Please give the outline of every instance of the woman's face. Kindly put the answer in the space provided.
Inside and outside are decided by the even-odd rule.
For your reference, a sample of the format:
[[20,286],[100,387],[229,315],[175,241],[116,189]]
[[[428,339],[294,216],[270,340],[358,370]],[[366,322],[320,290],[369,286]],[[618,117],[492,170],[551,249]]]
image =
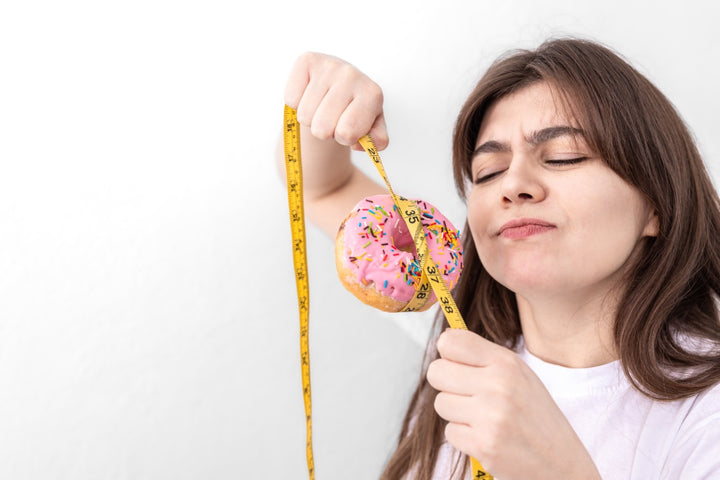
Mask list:
[[586,144],[576,121],[565,115],[547,83],[535,83],[501,99],[489,108],[482,122],[472,163],[473,184],[468,201],[468,218],[470,229],[484,267],[498,282],[525,298],[561,298],[571,295],[583,297],[606,294],[618,282],[624,265],[642,237],[657,235],[657,220],[644,197],[615,173]]

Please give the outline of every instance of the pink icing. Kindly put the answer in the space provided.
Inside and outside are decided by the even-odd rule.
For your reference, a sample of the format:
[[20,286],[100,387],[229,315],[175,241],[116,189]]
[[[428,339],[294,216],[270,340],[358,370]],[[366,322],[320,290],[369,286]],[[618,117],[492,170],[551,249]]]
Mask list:
[[[390,195],[377,195],[364,199],[356,205],[350,217],[346,220],[344,229],[345,241],[344,264],[355,273],[357,280],[366,285],[373,283],[376,289],[383,294],[401,302],[409,302],[413,296],[421,276],[420,267],[416,261],[415,250],[410,233],[405,222],[399,214]],[[421,200],[415,200],[418,205],[430,255],[438,266],[449,289],[454,286],[462,268],[462,247],[459,241],[459,233],[447,218],[442,215],[433,205]],[[435,301],[434,293],[430,297],[429,302]]]

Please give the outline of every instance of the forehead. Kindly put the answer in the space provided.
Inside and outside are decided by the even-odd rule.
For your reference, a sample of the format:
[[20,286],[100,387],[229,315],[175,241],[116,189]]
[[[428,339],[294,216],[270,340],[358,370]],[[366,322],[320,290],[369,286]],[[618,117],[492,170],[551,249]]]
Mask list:
[[533,132],[552,126],[564,125],[579,128],[578,122],[568,113],[563,101],[563,96],[554,88],[545,82],[537,82],[501,98],[489,106],[482,120],[476,141],[477,145],[489,140],[496,140],[506,142],[517,136],[526,137]]

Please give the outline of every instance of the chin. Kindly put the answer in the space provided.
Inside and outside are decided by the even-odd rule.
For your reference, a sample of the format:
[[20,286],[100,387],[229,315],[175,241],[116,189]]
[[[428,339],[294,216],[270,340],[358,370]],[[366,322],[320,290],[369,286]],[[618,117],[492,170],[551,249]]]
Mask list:
[[488,272],[494,279],[507,288],[517,294],[523,295],[526,293],[554,293],[568,289],[567,279],[558,278],[556,269],[547,268],[525,264],[523,267],[513,268],[504,268],[496,273],[492,269],[488,268]]

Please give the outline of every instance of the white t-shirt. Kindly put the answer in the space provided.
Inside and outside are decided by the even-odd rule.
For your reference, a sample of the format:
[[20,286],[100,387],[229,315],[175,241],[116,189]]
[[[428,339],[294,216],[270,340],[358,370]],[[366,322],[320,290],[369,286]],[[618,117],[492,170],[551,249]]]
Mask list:
[[[659,402],[644,396],[632,387],[622,371],[619,361],[592,368],[573,369],[546,363],[523,349],[518,353],[542,381],[559,407],[575,430],[593,459],[604,480],[701,480],[720,479],[720,384],[691,398],[669,402]],[[450,480],[450,471],[458,453],[448,444],[443,444],[433,480]],[[540,477],[553,479],[552,472],[544,472]]]

